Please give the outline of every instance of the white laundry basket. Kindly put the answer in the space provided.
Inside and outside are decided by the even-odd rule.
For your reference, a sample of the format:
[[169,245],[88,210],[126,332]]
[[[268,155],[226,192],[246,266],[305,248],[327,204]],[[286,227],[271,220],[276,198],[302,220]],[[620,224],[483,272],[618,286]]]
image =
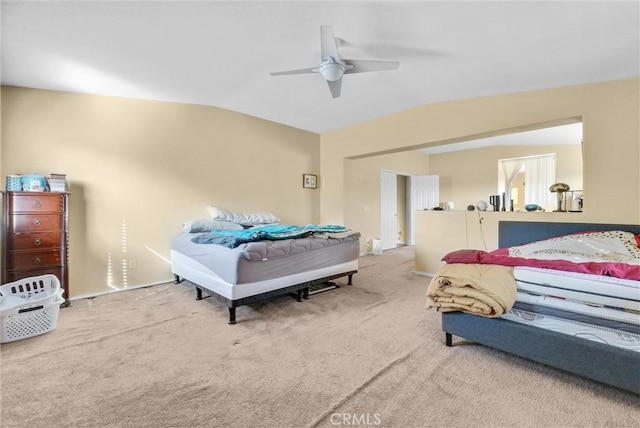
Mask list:
[[62,295],[64,291],[61,287],[59,279],[55,275],[47,274],[26,278],[6,284],[0,286],[0,326],[1,334],[0,343],[5,343],[27,338],[50,332],[56,328],[60,306],[64,301]]

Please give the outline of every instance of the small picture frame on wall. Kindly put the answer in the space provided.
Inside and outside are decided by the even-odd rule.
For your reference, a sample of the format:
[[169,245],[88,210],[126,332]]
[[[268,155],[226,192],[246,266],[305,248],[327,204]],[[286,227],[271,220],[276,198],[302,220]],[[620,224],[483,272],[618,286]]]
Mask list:
[[303,174],[303,188],[317,189],[317,175],[307,174]]

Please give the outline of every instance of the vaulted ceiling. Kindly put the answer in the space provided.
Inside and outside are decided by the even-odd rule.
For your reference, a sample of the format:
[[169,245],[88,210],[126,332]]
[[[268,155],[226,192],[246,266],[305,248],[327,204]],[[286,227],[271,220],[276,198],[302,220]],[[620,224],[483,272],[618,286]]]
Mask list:
[[[2,84],[37,88],[209,105],[231,110],[317,133],[324,133],[422,105],[451,100],[634,77],[640,74],[639,1],[517,1],[509,2],[461,1],[361,1],[345,2],[309,1],[194,1],[190,2],[140,1],[136,2],[102,1],[69,2],[65,1],[2,1],[1,12]],[[271,77],[270,72],[316,66],[320,60],[320,25],[331,25],[340,43],[340,53],[344,58],[400,60],[399,70],[344,75],[341,98],[332,99],[325,81],[317,74]]]

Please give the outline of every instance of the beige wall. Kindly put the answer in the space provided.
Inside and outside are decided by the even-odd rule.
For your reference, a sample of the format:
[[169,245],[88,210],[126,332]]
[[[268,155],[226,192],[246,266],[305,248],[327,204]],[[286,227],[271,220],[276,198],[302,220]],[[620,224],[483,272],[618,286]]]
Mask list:
[[557,181],[569,184],[572,189],[581,190],[583,185],[582,170],[582,146],[560,146],[506,146],[482,148],[430,155],[430,174],[439,175],[441,201],[453,201],[457,209],[464,209],[468,204],[475,205],[477,201],[482,200],[489,202],[489,195],[496,194],[498,189],[498,160],[502,159],[552,153],[556,153]]
[[417,273],[434,274],[445,263],[441,261],[443,256],[450,252],[463,249],[475,249],[489,251],[498,249],[498,222],[503,221],[560,222],[585,223],[590,221],[582,213],[562,212],[498,212],[460,211],[421,211],[417,213],[416,220],[417,233],[420,238],[415,247],[415,269]]
[[585,207],[583,215],[585,220],[615,223],[640,223],[640,114],[639,79],[624,80],[566,87],[427,105],[326,134],[321,135],[321,173],[323,177],[321,196],[320,217],[322,222],[339,223],[351,215],[349,207],[345,202],[356,190],[353,183],[347,180],[342,166],[345,158],[364,156],[368,154],[410,150],[446,142],[457,142],[486,136],[561,124],[583,120],[584,155],[583,159]]
[[[343,223],[362,233],[364,238],[379,236],[379,170],[386,169],[405,174],[430,174],[429,158],[415,155],[418,148],[582,120],[584,128],[584,173],[585,209],[580,221],[640,224],[640,118],[639,79],[634,79],[440,103],[423,106],[320,136],[251,117],[211,107],[187,105],[6,87],[2,88],[2,144],[0,168],[3,174],[66,172],[71,183],[71,295],[76,297],[122,287],[126,277],[128,287],[170,280],[169,253],[170,239],[186,219],[206,216],[205,205],[213,204],[241,211],[273,211],[287,223]],[[319,174],[319,190],[302,189],[301,174]],[[137,269],[122,268],[122,260],[136,259]],[[474,195],[492,193],[479,189],[461,199],[476,199]]]
[[[9,87],[4,87],[2,93],[2,169],[4,174],[31,173],[46,175],[52,172],[66,173],[71,185],[70,244],[71,297],[170,280],[169,250],[171,238],[186,219],[207,217],[205,207],[210,204],[245,212],[268,211],[275,213],[286,223],[303,224],[319,221],[319,190],[302,189],[302,173],[320,173],[318,135],[217,108]],[[137,269],[123,268],[123,261],[136,259]]]

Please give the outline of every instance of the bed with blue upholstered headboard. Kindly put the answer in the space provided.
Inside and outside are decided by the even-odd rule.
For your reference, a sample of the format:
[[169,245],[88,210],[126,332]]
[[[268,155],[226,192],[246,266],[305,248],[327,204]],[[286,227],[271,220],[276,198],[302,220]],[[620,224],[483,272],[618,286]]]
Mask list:
[[[640,394],[640,349],[634,350],[624,349],[604,343],[516,322],[502,318],[487,318],[463,312],[443,312],[442,317],[442,328],[445,333],[446,346],[454,346],[453,335],[581,376],[586,378]],[[499,247],[504,248],[576,233],[619,230],[640,234],[640,225],[635,225],[580,223],[561,223],[505,221],[499,223]]]

